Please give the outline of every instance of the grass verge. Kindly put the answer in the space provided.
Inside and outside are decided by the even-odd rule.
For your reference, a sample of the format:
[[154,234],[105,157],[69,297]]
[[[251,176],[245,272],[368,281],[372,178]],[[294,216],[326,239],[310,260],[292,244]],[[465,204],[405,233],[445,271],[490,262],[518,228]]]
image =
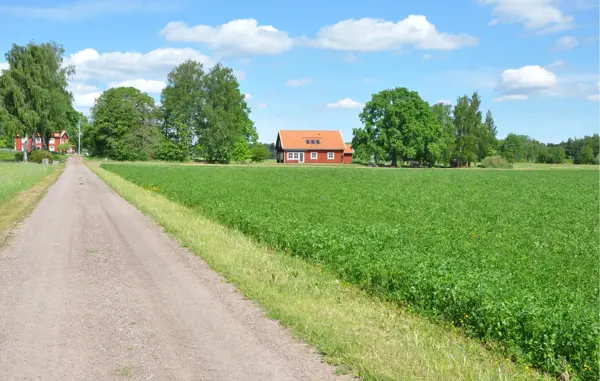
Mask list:
[[354,287],[341,282],[328,271],[297,258],[275,252],[260,245],[238,232],[226,228],[200,215],[196,212],[133,184],[116,175],[101,168],[98,163],[87,161],[87,165],[120,195],[151,217],[183,245],[202,258],[215,270],[237,286],[245,296],[256,301],[265,309],[268,316],[278,320],[300,338],[317,347],[327,362],[338,366],[339,371],[355,374],[365,380],[405,380],[422,379],[489,380],[541,379],[546,377],[532,370],[509,361],[487,350],[477,341],[466,338],[460,331],[449,326],[436,324],[418,315],[368,296]]
[[8,237],[12,227],[28,215],[45,194],[47,190],[58,178],[62,172],[63,167],[43,166],[38,164],[22,163],[7,164],[0,164],[0,248]]

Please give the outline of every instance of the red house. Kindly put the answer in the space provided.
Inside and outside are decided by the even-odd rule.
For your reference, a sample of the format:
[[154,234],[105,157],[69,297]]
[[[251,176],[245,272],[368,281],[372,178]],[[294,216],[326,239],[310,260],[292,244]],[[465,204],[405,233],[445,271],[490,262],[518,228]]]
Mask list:
[[[21,138],[18,134],[15,140],[15,144],[14,147],[15,151],[23,151],[24,146],[26,140],[27,144],[27,150],[30,151],[33,149],[42,149],[42,140],[39,134],[36,134],[35,140],[27,137]],[[65,144],[69,142],[69,136],[65,130],[58,132],[54,132],[50,138],[48,144],[48,150],[51,152],[59,152],[59,145]],[[66,153],[74,153],[74,149],[71,146]]]
[[348,164],[352,163],[353,150],[349,144],[345,144],[340,131],[332,130],[279,130],[276,142],[277,163],[329,163]]

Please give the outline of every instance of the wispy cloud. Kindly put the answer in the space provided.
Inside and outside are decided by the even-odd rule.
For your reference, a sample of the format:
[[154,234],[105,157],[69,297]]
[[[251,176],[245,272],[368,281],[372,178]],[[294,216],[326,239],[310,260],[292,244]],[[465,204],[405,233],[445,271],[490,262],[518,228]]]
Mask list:
[[507,95],[503,95],[492,100],[495,102],[515,101],[521,101],[526,100],[528,99],[528,95],[522,94],[511,94]]
[[153,0],[149,1],[135,0],[122,1],[116,0],[89,0],[87,1],[78,1],[67,4],[54,6],[14,5],[0,5],[0,14],[6,14],[17,17],[33,19],[44,19],[58,21],[67,21],[87,19],[106,14],[144,12],[161,12],[178,9],[177,1]]
[[303,86],[304,86],[312,82],[312,79],[310,78],[304,78],[300,79],[291,79],[285,82],[286,86],[296,87]]
[[355,101],[350,98],[345,98],[343,99],[335,102],[329,103],[325,106],[328,108],[345,109],[358,109],[363,107],[364,106],[362,103]]

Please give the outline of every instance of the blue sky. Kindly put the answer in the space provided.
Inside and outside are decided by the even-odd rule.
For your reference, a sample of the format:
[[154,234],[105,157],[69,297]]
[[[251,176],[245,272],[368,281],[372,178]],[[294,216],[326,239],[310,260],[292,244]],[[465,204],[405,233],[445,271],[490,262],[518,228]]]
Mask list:
[[[68,62],[76,66],[77,73],[70,85],[78,109],[86,112],[100,92],[111,86],[130,85],[140,88],[158,99],[168,72],[172,67],[189,58],[201,61],[208,67],[219,61],[234,69],[252,110],[252,116],[262,141],[271,142],[279,129],[340,129],[348,142],[352,137],[352,129],[361,126],[358,115],[363,104],[377,91],[398,86],[418,91],[427,102],[454,102],[458,96],[478,91],[483,99],[483,108],[493,110],[500,138],[511,132],[526,134],[546,142],[558,142],[572,136],[596,133],[599,129],[599,17],[598,0],[421,0],[417,2],[378,0],[349,2],[308,0],[290,3],[278,1],[230,1],[152,0],[148,1],[84,0],[78,1],[0,0],[0,51],[8,51],[12,43],[56,41],[64,46]],[[6,65],[0,57],[0,69]]]

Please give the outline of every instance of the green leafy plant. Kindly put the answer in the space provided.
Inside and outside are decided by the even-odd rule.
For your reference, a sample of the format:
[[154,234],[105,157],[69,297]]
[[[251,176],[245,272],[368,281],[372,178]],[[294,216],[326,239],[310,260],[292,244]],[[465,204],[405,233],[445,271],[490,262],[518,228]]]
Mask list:
[[48,151],[44,150],[33,150],[28,156],[28,161],[38,163],[42,163],[43,159],[48,159],[50,163],[52,162],[52,158],[53,158],[52,154]]
[[484,158],[480,164],[481,167],[486,168],[512,168],[512,165],[506,160],[503,157],[499,156],[489,156]]
[[568,371],[572,376],[588,380],[597,380],[600,326],[597,301],[600,297],[598,281],[600,215],[596,212],[600,200],[598,171],[506,171],[388,170],[374,171],[332,168],[200,167],[177,167],[108,164],[103,167],[141,186],[154,186],[165,196],[244,233],[273,248],[323,265],[343,279],[395,304],[407,305],[434,319],[441,319],[463,328],[466,333],[494,345],[511,357],[556,375]]

